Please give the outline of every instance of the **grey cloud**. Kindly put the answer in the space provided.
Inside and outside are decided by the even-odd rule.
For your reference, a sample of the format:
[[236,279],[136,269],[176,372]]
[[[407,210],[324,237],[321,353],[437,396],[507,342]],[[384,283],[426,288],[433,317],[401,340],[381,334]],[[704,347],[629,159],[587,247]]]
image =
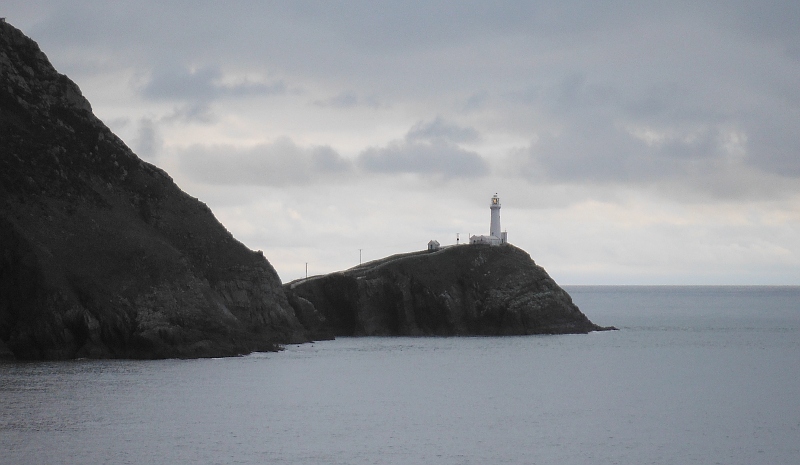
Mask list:
[[780,0],[766,0],[757,2],[738,1],[734,3],[735,7],[727,9],[729,13],[723,17],[723,21],[728,20],[733,26],[759,37],[763,37],[771,39],[777,39],[786,43],[791,43],[796,46],[800,44],[800,31],[797,26],[800,22],[800,5],[796,2]]
[[382,106],[378,98],[374,96],[364,97],[359,97],[355,92],[344,92],[327,99],[318,100],[314,101],[314,105],[321,107],[344,108],[364,107],[377,108]]
[[[701,127],[690,133],[678,131],[649,142],[633,135],[622,127],[598,123],[590,132],[583,126],[567,129],[556,135],[550,134],[543,135],[529,147],[511,156],[503,171],[510,176],[522,176],[534,184],[622,185],[661,189],[663,194],[683,201],[692,198],[721,199],[751,199],[782,198],[792,193],[785,188],[792,183],[780,181],[781,173],[760,168],[755,170],[748,167],[752,162],[747,158],[753,142],[743,131],[733,131],[729,128],[718,126]],[[732,132],[740,139],[732,146]],[[783,169],[798,169],[796,165]]]
[[199,182],[214,184],[281,186],[312,183],[344,178],[353,171],[352,163],[342,157],[330,147],[320,146],[306,148],[298,146],[289,138],[281,138],[273,143],[244,148],[223,145],[211,146],[191,146],[181,151],[179,155],[180,170]]
[[153,162],[157,157],[163,146],[163,139],[160,134],[156,125],[151,119],[145,118],[139,121],[139,126],[135,140],[133,142],[133,148],[136,154],[144,159]]
[[406,140],[411,141],[434,141],[438,140],[456,143],[471,142],[477,142],[480,138],[479,134],[474,128],[464,127],[445,122],[441,117],[438,117],[430,122],[425,122],[421,121],[415,124],[408,132],[406,136]]
[[152,74],[149,81],[141,88],[142,95],[150,99],[159,100],[192,100],[207,101],[222,97],[244,97],[258,95],[282,94],[286,92],[286,85],[281,81],[266,84],[246,81],[231,85],[219,82],[223,75],[222,71],[217,67],[208,66],[193,70],[183,67],[165,67],[157,68]]
[[485,107],[489,99],[489,94],[485,89],[480,91],[474,92],[464,101],[461,110],[465,112],[472,112],[481,110]]
[[[533,126],[537,140],[525,154],[511,158],[516,161],[507,169],[539,181],[607,183],[638,185],[657,182],[683,183],[694,190],[721,197],[733,191],[761,196],[763,192],[775,191],[764,185],[754,185],[741,189],[730,187],[746,178],[758,184],[771,175],[800,178],[800,134],[791,128],[800,127],[800,90],[788,84],[784,74],[773,76],[756,69],[752,75],[724,76],[708,75],[705,80],[654,79],[625,86],[626,81],[584,72],[569,73],[507,96],[539,115],[547,115]],[[755,85],[742,82],[757,76]],[[730,176],[727,182],[720,178]],[[736,139],[733,149],[731,138]]]
[[746,163],[752,166],[785,176],[800,178],[800,137],[798,133],[800,126],[800,107],[793,112],[786,112],[755,115],[748,125],[748,146],[750,153]]
[[704,157],[709,155],[702,151],[710,144],[707,136],[694,143],[671,139],[651,146],[618,128],[605,126],[600,130],[588,133],[583,130],[570,130],[557,135],[545,135],[523,155],[523,173],[558,182],[625,183],[652,182],[661,179],[673,177],[688,167],[694,159],[693,155],[699,153]]
[[[328,146],[300,147],[290,139],[284,137],[270,144],[262,144],[247,148],[239,148],[227,145],[205,146],[197,145],[181,150],[178,157],[181,170],[196,180],[211,184],[244,184],[274,186],[335,182],[360,172],[390,175],[408,173],[439,178],[465,178],[486,176],[490,173],[489,165],[479,154],[464,149],[440,137],[436,127],[449,128],[442,133],[446,135],[454,128],[459,127],[439,123],[430,125],[433,134],[391,142],[385,146],[366,149],[353,161],[345,158]],[[456,132],[462,138],[472,132]],[[424,124],[413,127],[418,129],[428,127]]]
[[358,156],[358,163],[361,168],[369,172],[393,174],[408,173],[447,178],[458,178],[479,177],[489,174],[489,166],[480,155],[474,152],[465,150],[455,145],[439,140],[430,143],[409,141],[395,141],[384,147],[367,149]]
[[[367,96],[378,95],[425,115],[446,112],[448,102],[463,111],[464,96],[471,96],[466,107],[480,134],[489,135],[488,125],[516,138],[538,135],[542,138],[523,159],[525,171],[545,173],[555,179],[583,179],[610,182],[647,182],[687,175],[694,169],[706,169],[725,157],[719,150],[718,133],[727,127],[735,128],[748,138],[741,165],[751,170],[800,177],[799,91],[800,59],[800,3],[783,0],[679,3],[562,1],[452,2],[430,1],[387,3],[369,2],[148,2],[144,4],[75,2],[48,7],[12,0],[7,8],[26,11],[34,18],[26,29],[54,59],[88,57],[102,64],[156,71],[140,90],[150,99],[180,99],[191,103],[176,113],[176,117],[200,121],[214,118],[202,105],[212,99],[286,92],[284,82],[223,85],[218,80],[229,65],[261,73],[267,68],[326,88],[350,90],[315,103],[337,109],[370,104]],[[423,163],[414,154],[429,151],[436,133],[451,143],[467,142],[457,130],[448,132],[447,123],[433,121],[410,131],[407,140],[365,152],[360,163],[389,171],[424,172]],[[691,142],[679,138],[651,147],[619,128],[628,125],[685,132],[695,127],[708,128]],[[480,163],[455,145],[441,144],[444,151]],[[198,67],[157,67],[158,63],[194,64]],[[82,65],[73,70],[88,73]]]
[[194,102],[174,108],[172,113],[163,117],[162,120],[166,122],[173,122],[177,121],[191,123],[196,123],[209,124],[215,122],[216,118],[211,109],[210,105],[205,102]]
[[[451,71],[443,71],[443,65],[452,65],[453,48],[469,49],[509,37],[526,37],[531,43],[544,44],[543,38],[558,41],[571,35],[595,34],[599,28],[615,29],[636,19],[658,17],[658,5],[651,5],[649,9],[628,5],[610,7],[577,1],[552,4],[545,2],[426,2],[377,3],[366,1],[349,2],[247,2],[225,3],[215,2],[85,3],[63,4],[51,9],[46,17],[37,23],[35,33],[49,42],[115,52],[111,56],[124,56],[127,63],[137,62],[149,66],[151,62],[211,64],[248,63],[287,71],[292,74],[325,76],[328,81],[370,83],[393,82],[403,84],[405,94],[420,90],[406,85],[409,76],[424,76],[428,84],[454,86],[458,73],[485,58],[468,53]],[[459,81],[473,82],[484,77],[470,73],[460,75]],[[507,74],[502,68],[495,68],[484,84],[494,84],[495,71]],[[419,54],[429,55],[430,66],[418,62]]]
[[612,105],[619,101],[619,96],[617,90],[612,86],[608,84],[593,83],[589,82],[585,73],[574,73],[565,77],[554,90],[553,95],[553,104],[560,112],[581,110],[586,108],[601,107]]

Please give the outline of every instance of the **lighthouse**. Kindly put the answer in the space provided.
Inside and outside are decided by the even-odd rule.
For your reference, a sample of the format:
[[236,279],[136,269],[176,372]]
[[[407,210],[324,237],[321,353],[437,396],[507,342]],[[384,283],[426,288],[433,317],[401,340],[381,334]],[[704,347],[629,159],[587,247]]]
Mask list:
[[500,213],[501,204],[497,193],[491,198],[490,211],[491,209],[490,235],[499,239],[501,238]]
[[486,244],[494,246],[507,243],[507,233],[501,230],[500,219],[500,214],[501,202],[496,192],[495,195],[491,198],[490,209],[491,214],[490,227],[490,234],[487,236],[483,235],[477,236],[470,236],[470,244]]

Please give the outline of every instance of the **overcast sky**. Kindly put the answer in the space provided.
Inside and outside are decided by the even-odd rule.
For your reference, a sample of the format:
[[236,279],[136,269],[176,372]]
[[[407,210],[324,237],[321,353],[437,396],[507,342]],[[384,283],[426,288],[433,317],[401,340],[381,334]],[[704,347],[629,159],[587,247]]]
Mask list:
[[339,270],[393,253],[423,249],[431,238],[448,245],[471,234],[489,234],[489,198],[497,191],[502,203],[501,218],[510,242],[524,249],[561,284],[800,284],[800,1],[703,2],[481,1],[157,2],[3,1],[0,15],[38,42],[56,68],[78,83],[97,115],[142,158],[165,169],[185,191],[207,203],[220,221],[249,248],[263,250],[284,281],[312,274]]

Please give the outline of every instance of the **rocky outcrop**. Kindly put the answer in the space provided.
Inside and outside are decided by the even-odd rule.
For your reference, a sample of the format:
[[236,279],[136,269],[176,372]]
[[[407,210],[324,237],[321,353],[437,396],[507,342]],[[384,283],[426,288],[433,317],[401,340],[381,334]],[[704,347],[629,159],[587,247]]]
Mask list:
[[579,333],[608,329],[593,324],[573,303],[569,295],[525,252],[507,243],[497,247],[478,245],[451,246],[432,252],[419,252],[394,256],[340,272],[296,281],[283,285],[291,303],[306,302],[306,313],[311,314],[308,304],[313,304],[319,324],[338,335],[355,336],[400,335],[513,335]]
[[165,172],[141,160],[96,117],[76,84],[55,71],[36,43],[8,23],[0,22],[0,353],[4,347],[20,359],[61,359],[79,357],[114,357],[143,358],[221,356],[273,349],[280,343],[307,341],[308,337],[287,300],[277,274],[260,252],[251,251],[232,237],[205,204],[181,191]]

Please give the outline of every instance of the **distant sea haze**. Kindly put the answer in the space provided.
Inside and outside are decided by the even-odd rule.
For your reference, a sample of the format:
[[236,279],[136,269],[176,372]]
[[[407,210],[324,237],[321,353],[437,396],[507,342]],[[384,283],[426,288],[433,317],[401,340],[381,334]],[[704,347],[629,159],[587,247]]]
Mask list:
[[374,464],[620,463],[625,464],[800,464],[800,287],[564,286],[584,313],[599,325],[615,325],[621,330],[583,335],[432,338],[351,338],[287,347],[285,351],[221,359],[143,361],[108,360],[0,364],[0,463],[22,464],[137,463]]

